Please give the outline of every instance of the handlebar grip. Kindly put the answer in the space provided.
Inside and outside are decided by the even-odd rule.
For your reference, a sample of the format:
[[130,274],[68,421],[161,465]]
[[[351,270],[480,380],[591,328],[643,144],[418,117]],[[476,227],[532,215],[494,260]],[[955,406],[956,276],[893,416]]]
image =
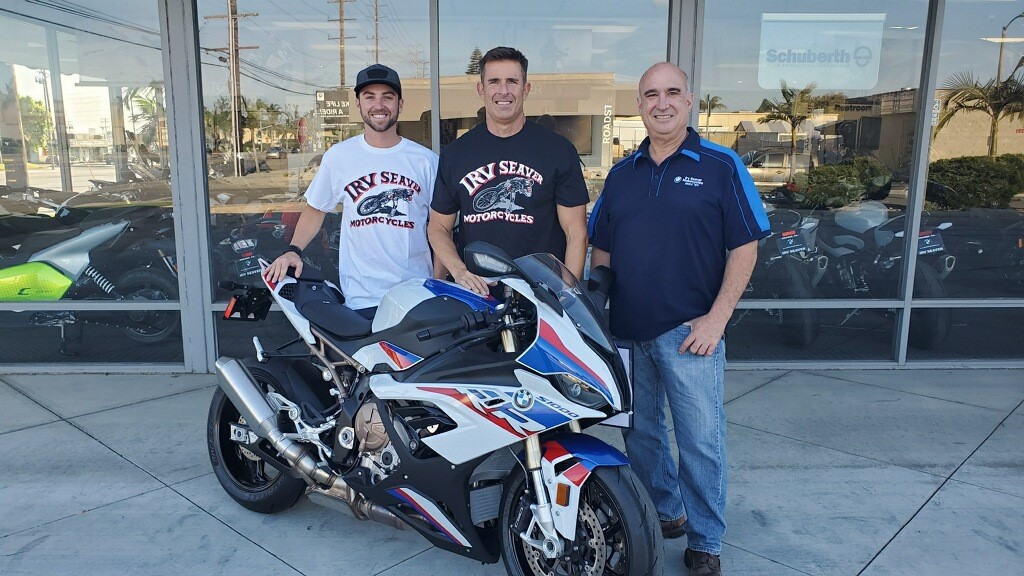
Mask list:
[[218,287],[227,291],[241,290],[249,287],[230,280],[223,280],[218,283]]

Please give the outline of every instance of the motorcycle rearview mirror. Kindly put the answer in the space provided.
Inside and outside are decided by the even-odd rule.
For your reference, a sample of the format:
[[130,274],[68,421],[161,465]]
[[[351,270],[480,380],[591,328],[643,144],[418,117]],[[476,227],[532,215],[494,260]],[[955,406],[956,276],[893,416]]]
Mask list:
[[471,272],[480,275],[506,275],[518,269],[509,255],[499,248],[484,242],[476,241],[466,246],[465,253],[467,266],[471,267]]

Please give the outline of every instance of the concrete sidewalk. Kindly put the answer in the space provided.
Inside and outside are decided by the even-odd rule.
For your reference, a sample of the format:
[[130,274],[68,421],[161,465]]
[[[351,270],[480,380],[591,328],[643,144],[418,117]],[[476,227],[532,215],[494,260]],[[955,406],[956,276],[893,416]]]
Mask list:
[[[727,371],[730,482],[723,568],[726,575],[856,574],[997,575],[1024,574],[1024,374],[1021,370],[821,371]],[[0,376],[0,575],[300,574],[383,575],[505,574],[501,564],[485,565],[433,548],[412,530],[400,531],[318,507],[303,498],[295,508],[271,517],[252,513],[232,502],[213,477],[205,448],[205,419],[215,380],[214,376],[11,376]],[[666,542],[669,574],[682,574],[683,539]],[[596,434],[622,447],[618,432],[603,430]]]

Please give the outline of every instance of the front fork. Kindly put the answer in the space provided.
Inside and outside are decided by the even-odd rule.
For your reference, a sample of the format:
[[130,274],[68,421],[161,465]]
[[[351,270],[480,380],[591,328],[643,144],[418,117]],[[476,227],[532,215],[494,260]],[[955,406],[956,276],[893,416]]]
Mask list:
[[[564,547],[554,523],[551,506],[541,471],[541,450],[539,436],[535,434],[527,437],[524,442],[526,467],[528,481],[532,484],[536,502],[530,506],[533,517],[529,527],[519,535],[526,543],[541,551],[547,559],[553,559],[562,555]],[[509,327],[501,331],[501,339],[503,350],[507,353],[519,352],[516,334]],[[538,526],[542,535],[540,539],[531,538],[534,525]],[[507,327],[513,324],[513,318],[507,314],[503,319]],[[569,425],[574,432],[580,429],[578,422],[574,421]],[[506,301],[510,294],[506,293]],[[507,291],[512,290],[506,286]]]

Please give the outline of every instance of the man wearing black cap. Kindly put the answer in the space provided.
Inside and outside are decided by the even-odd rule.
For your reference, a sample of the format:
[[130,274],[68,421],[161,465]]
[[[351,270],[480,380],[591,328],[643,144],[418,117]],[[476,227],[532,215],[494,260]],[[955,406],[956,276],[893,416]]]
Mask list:
[[297,222],[291,245],[266,271],[265,278],[278,282],[292,266],[300,275],[303,265],[301,252],[320,230],[326,214],[341,204],[342,216],[339,255],[340,286],[348,306],[370,316],[390,288],[406,279],[430,277],[434,271],[426,235],[426,224],[438,159],[432,151],[397,134],[397,124],[403,105],[401,84],[398,74],[386,65],[374,64],[360,71],[355,85],[356,103],[365,126],[363,134],[338,143],[325,152],[319,170],[305,193],[307,204]]
[[488,287],[484,280],[470,272],[460,257],[451,234],[457,218],[460,224],[460,243],[463,247],[478,239],[498,246],[514,258],[538,252],[550,253],[562,260],[570,271],[581,278],[585,261],[586,241],[585,207],[589,198],[576,149],[567,139],[534,122],[527,122],[523,107],[531,89],[527,79],[527,58],[515,48],[498,47],[488,51],[480,60],[480,80],[477,90],[484,103],[485,121],[448,146],[443,152],[436,180],[428,230],[430,242],[438,258],[459,284],[480,294],[488,294]]

